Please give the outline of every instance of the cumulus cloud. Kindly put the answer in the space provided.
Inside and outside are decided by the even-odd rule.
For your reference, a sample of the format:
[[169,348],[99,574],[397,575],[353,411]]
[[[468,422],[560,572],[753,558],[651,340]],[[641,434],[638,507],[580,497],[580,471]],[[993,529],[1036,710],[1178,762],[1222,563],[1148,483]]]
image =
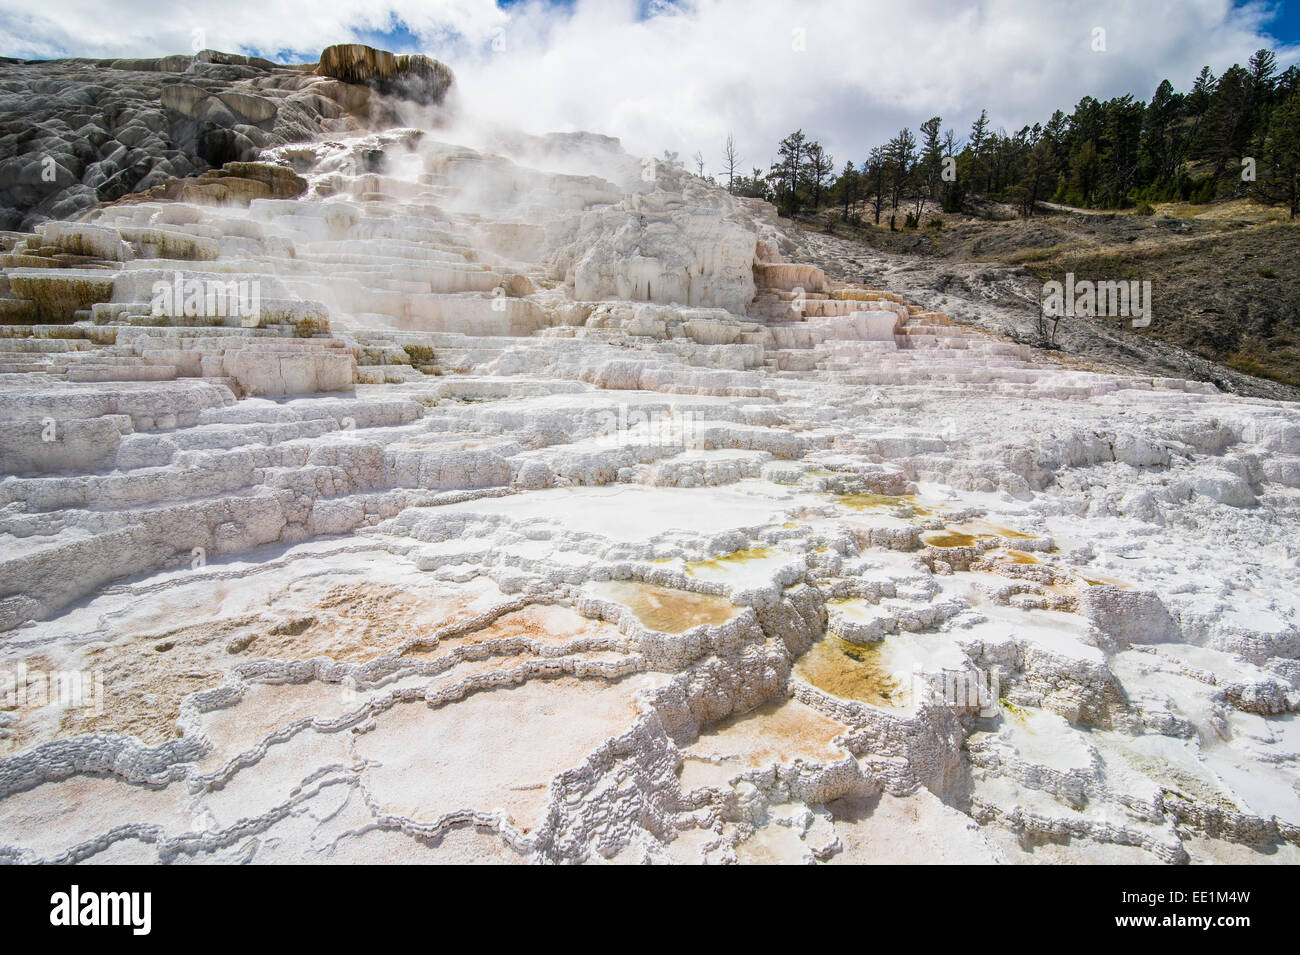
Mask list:
[[733,131],[746,166],[767,167],[778,139],[798,126],[825,144],[838,162],[862,160],[870,146],[935,114],[963,134],[981,108],[988,108],[993,125],[1015,130],[1091,94],[1102,98],[1129,92],[1146,99],[1164,77],[1185,90],[1202,64],[1219,72],[1265,45],[1279,49],[1282,64],[1296,62],[1296,48],[1281,48],[1267,36],[1269,4],[1205,0],[1106,0],[1086,4],[1051,0],[983,0],[959,6],[947,0],[699,0],[692,2],[581,0],[575,4],[517,3],[503,9],[487,0],[378,0],[361,6],[350,0],[225,0],[219,3],[167,3],[126,0],[55,0],[41,5],[0,0],[0,54],[25,57],[161,55],[204,47],[308,59],[329,43],[389,37],[401,51],[424,50],[456,70],[462,105],[484,121],[519,125],[532,131],[587,129],[619,136],[634,153],[655,154],[669,148],[687,159],[700,149],[711,172],[720,169],[723,138]]

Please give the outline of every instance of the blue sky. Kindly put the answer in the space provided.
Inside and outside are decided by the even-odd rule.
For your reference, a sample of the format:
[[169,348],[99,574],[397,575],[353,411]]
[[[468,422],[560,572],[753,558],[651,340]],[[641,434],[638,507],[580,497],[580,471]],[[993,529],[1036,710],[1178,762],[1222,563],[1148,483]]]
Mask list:
[[1279,3],[1274,15],[1266,24],[1267,31],[1279,41],[1293,45],[1300,44],[1300,2]]

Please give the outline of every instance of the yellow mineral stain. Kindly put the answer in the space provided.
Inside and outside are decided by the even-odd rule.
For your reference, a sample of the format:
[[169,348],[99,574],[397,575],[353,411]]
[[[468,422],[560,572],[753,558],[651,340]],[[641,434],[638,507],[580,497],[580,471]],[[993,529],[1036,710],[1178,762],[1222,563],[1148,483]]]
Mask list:
[[[923,539],[925,543],[931,546],[943,548],[964,547],[971,546],[976,540],[985,539],[1021,540],[1036,539],[1036,535],[1028,534],[979,520],[971,520],[958,524],[948,525],[943,530],[926,535]],[[1026,560],[1016,560],[1017,563],[1037,563],[1036,557]],[[1022,553],[1011,550],[1012,554]]]
[[1005,698],[1000,698],[999,703],[1003,710],[1022,724],[1026,723],[1028,718],[1028,713]]
[[1035,539],[1038,535],[1028,534],[1005,527],[978,520],[973,520],[957,526],[962,530],[982,536],[994,536],[1012,540],[1019,539]]
[[687,572],[693,574],[698,570],[724,571],[730,566],[737,565],[749,561],[766,559],[774,555],[773,548],[763,547],[757,547],[735,551],[716,558],[686,562]]
[[860,647],[829,635],[813,644],[795,665],[795,672],[807,682],[836,697],[887,707],[903,706],[903,689],[884,667],[881,660],[881,644]]
[[1022,551],[1012,550],[1006,551],[1006,558],[1009,562],[1017,564],[1037,564],[1041,563],[1039,559],[1033,555]]
[[906,497],[899,495],[888,495],[872,493],[858,493],[838,495],[839,503],[854,510],[859,510],[877,507],[898,506],[908,501]]
[[1103,576],[1087,576],[1080,574],[1078,578],[1091,587],[1102,586],[1114,586],[1122,588],[1127,588],[1131,585],[1114,578]]
[[593,588],[597,595],[623,604],[629,608],[647,628],[670,634],[678,634],[700,625],[716,625],[724,623],[739,614],[739,608],[723,597],[701,594],[631,580],[602,582]]
[[919,516],[930,516],[936,508],[924,506],[917,503],[915,495],[890,495],[874,493],[837,494],[837,500],[839,504],[852,510],[862,511],[876,508],[908,506]]
[[952,530],[947,530],[928,534],[923,537],[924,544],[938,548],[955,548],[972,546],[978,538],[974,535]]

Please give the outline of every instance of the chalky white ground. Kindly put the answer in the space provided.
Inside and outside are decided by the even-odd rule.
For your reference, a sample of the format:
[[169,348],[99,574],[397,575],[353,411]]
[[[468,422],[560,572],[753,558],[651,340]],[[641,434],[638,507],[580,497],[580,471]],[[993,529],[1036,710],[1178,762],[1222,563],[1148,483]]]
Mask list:
[[[0,859],[15,861],[1295,862],[1300,841],[1300,410],[1284,403],[1226,397],[1207,385],[1093,373],[949,322],[887,293],[827,280],[836,242],[786,232],[767,208],[585,134],[452,145],[444,134],[399,131],[267,152],[312,183],[307,197],[230,207],[127,203],[18,239],[0,294],[7,316],[71,309],[75,324],[8,325],[1,340],[0,670],[99,671],[105,684],[102,713],[56,704],[0,710]],[[261,316],[248,322],[149,317],[152,284],[184,277],[260,281]],[[78,268],[31,268],[41,255]]]

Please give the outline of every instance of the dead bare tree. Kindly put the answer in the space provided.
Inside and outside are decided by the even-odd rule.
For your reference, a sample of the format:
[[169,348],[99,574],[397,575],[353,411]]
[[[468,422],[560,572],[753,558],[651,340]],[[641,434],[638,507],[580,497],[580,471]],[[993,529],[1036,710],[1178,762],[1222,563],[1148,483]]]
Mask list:
[[728,134],[724,147],[724,160],[723,167],[728,179],[728,191],[734,194],[734,186],[736,175],[742,161],[736,149],[733,134]]

